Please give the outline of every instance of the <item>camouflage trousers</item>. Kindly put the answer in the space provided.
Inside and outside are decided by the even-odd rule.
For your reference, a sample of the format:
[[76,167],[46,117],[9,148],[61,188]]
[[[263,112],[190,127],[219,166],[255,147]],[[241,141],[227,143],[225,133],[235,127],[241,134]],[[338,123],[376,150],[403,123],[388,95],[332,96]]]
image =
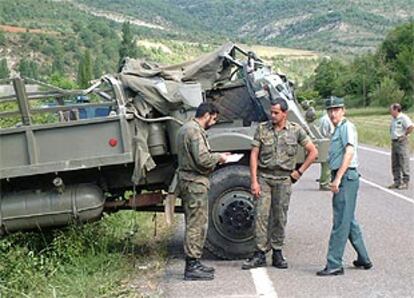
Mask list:
[[291,181],[289,177],[280,177],[280,179],[260,178],[261,195],[256,201],[255,233],[256,245],[256,249],[265,252],[269,251],[271,249],[281,249],[284,243],[285,235],[285,228],[287,221],[287,215],[290,201],[291,191]]
[[391,155],[392,171],[394,179],[394,184],[401,184],[401,179],[403,183],[408,183],[410,179],[410,170],[409,165],[410,167],[408,139],[406,138],[400,141],[392,141]]
[[320,175],[319,182],[319,186],[322,187],[329,187],[329,184],[331,180],[331,169],[330,171],[328,162],[322,162],[321,165]]
[[180,195],[183,204],[185,217],[184,251],[187,257],[200,259],[202,255],[204,244],[206,239],[208,224],[208,188],[203,184],[182,180],[179,182],[180,188]]

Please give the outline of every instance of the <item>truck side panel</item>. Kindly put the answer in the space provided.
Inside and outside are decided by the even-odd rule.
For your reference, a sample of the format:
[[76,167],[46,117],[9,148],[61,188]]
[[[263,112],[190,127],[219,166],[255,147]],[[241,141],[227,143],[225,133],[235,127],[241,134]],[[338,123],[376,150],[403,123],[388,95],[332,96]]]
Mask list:
[[27,140],[24,132],[20,132],[15,134],[1,136],[0,155],[0,162],[2,171],[7,168],[16,167],[27,165],[30,163],[29,156],[27,150]]
[[53,172],[65,171],[106,165],[128,163],[133,161],[131,146],[130,141],[130,134],[131,128],[125,118],[114,117],[105,119],[80,121],[58,125],[49,125],[25,128],[18,128],[13,132],[1,134],[0,159],[1,165],[0,178],[7,178],[32,175]]
[[[39,163],[44,163],[57,161],[68,160],[90,157],[99,157],[120,154],[124,151],[124,147],[122,143],[120,128],[117,122],[106,122],[102,123],[90,124],[87,126],[76,126],[64,128],[55,128],[52,130],[47,130],[35,131],[34,135],[38,151],[38,159]],[[108,143],[113,139],[113,147]]]

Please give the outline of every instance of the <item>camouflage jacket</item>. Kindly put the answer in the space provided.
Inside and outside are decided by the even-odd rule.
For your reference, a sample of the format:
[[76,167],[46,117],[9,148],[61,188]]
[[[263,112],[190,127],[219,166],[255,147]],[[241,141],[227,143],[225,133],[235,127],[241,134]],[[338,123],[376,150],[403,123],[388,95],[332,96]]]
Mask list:
[[180,180],[192,181],[203,184],[209,187],[209,181],[208,176],[217,164],[219,160],[219,153],[211,153],[211,150],[207,140],[207,136],[203,127],[194,119],[192,119],[183,125],[180,129],[177,136],[178,166],[178,175]]
[[259,124],[257,128],[251,146],[259,148],[259,159],[258,163],[259,171],[270,173],[276,170],[291,171],[295,168],[296,162],[296,154],[298,150],[298,145],[305,146],[311,140],[303,128],[298,124],[287,121],[284,129],[280,131],[276,131],[273,126],[271,121],[267,121]]

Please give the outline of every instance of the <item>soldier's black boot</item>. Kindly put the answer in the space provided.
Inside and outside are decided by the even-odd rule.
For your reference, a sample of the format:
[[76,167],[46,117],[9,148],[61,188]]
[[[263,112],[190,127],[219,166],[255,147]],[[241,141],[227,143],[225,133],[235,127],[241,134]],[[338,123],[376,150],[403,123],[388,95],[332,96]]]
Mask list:
[[199,261],[199,266],[200,264],[201,268],[204,272],[213,273],[215,272],[215,268],[213,267],[207,266],[200,262]]
[[273,250],[272,261],[272,266],[273,266],[280,269],[284,269],[288,268],[288,264],[284,258],[282,254],[282,250]]
[[260,251],[256,251],[252,257],[246,260],[243,264],[241,268],[244,270],[252,269],[254,268],[261,267],[265,267],[266,265],[266,256],[264,252]]
[[184,277],[185,280],[210,280],[214,279],[214,273],[204,271],[202,266],[198,259],[192,258],[186,258]]

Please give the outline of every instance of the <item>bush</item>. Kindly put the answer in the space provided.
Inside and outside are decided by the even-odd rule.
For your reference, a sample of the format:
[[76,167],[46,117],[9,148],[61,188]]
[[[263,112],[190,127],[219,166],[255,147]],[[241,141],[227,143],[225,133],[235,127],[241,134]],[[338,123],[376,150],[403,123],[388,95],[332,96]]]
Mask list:
[[0,297],[20,297],[24,296],[37,297],[117,297],[122,293],[125,297],[129,290],[125,285],[129,277],[139,274],[137,264],[144,263],[147,267],[153,262],[157,266],[162,263],[166,255],[166,243],[167,235],[164,228],[158,237],[154,237],[154,228],[153,215],[128,211],[114,214],[109,216],[105,215],[101,221],[80,226],[73,225],[63,229],[45,231],[41,233],[19,233],[8,236],[0,240]]

